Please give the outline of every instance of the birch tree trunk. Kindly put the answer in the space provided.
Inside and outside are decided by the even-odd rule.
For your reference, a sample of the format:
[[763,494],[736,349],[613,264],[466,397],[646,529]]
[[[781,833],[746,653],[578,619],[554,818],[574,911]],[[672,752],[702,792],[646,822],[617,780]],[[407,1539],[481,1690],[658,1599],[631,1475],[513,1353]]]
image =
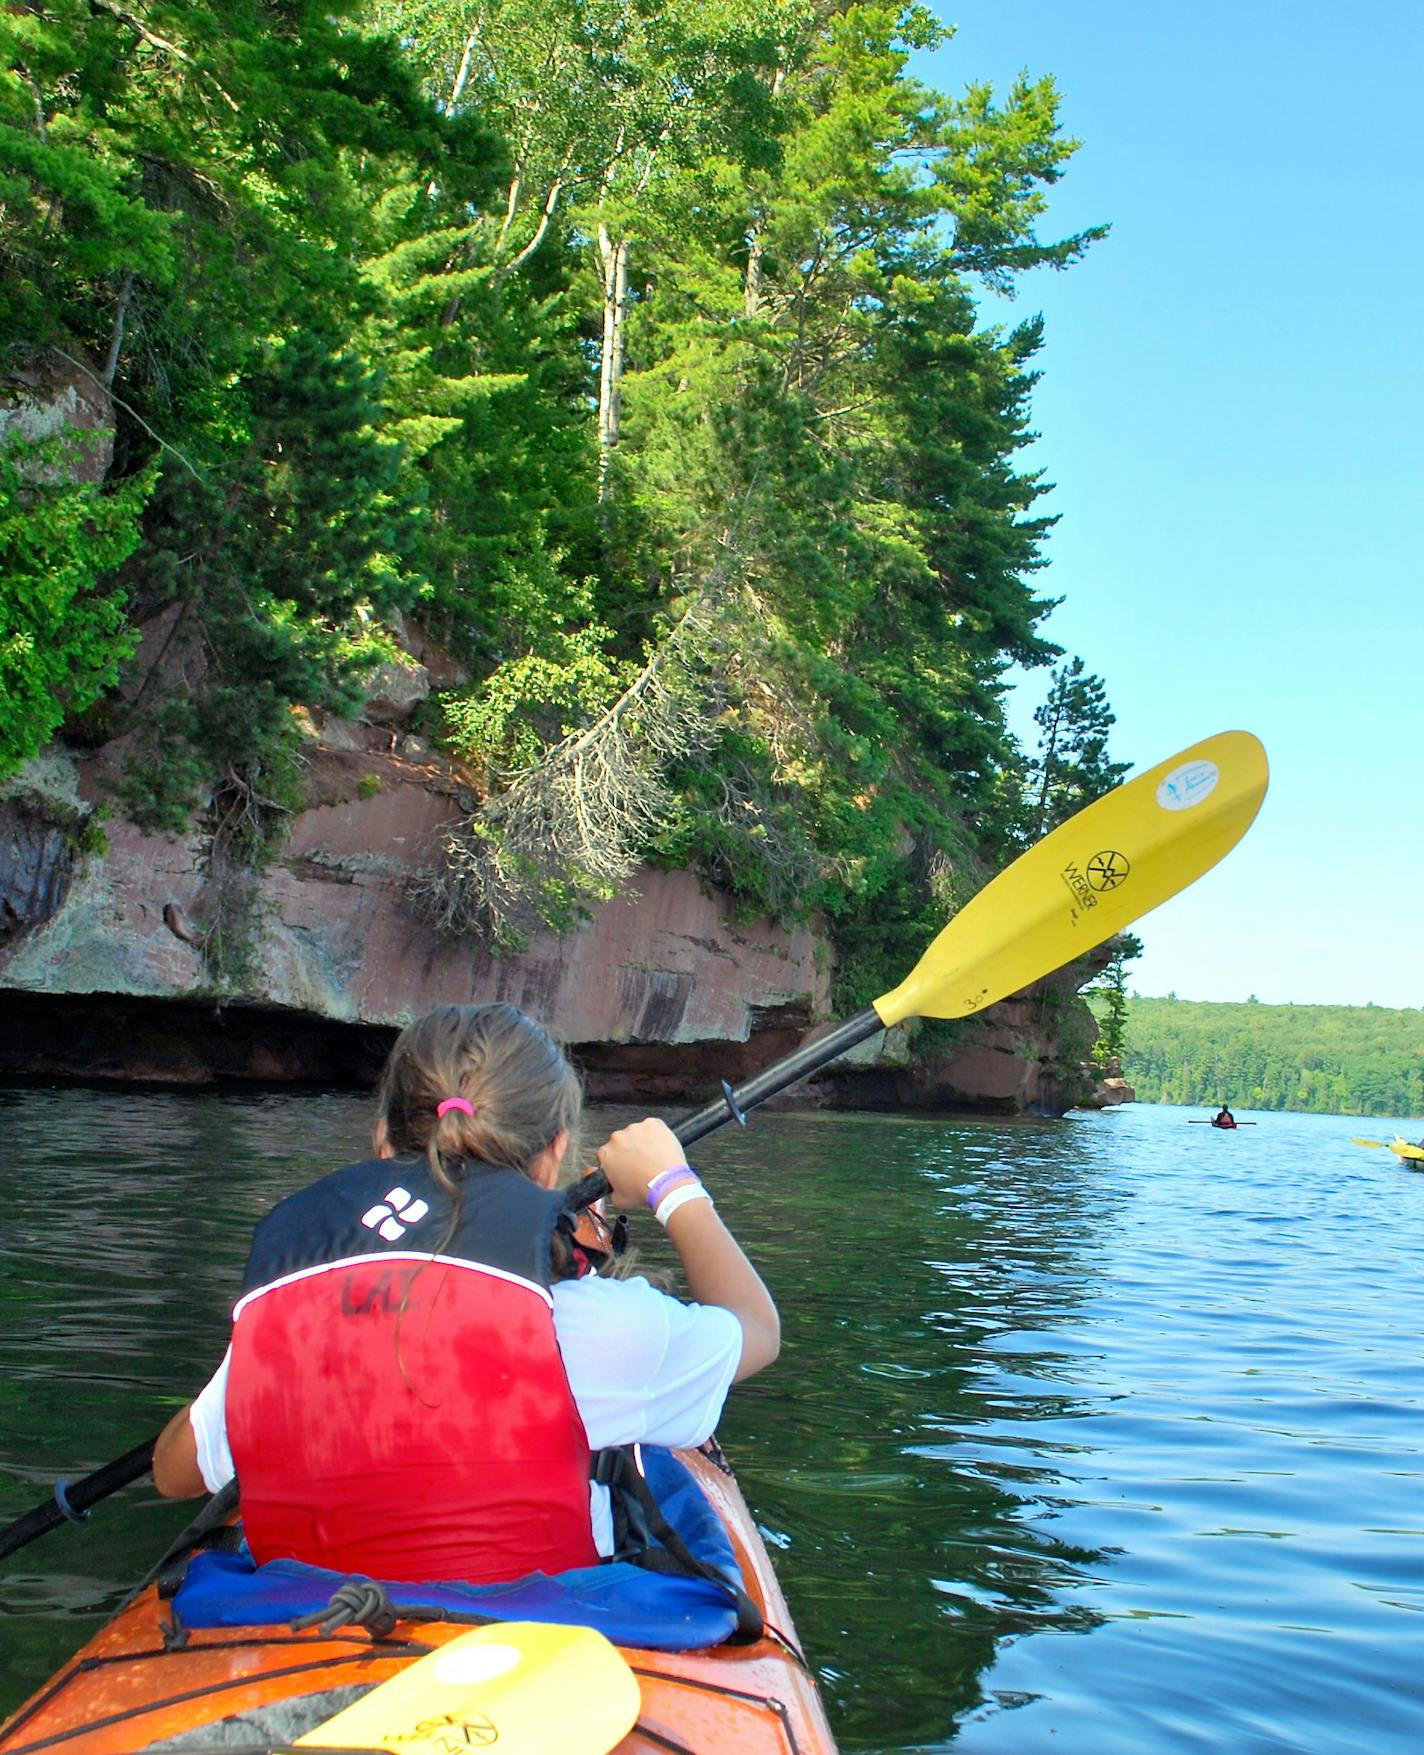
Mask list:
[[605,226],[599,225],[598,244],[603,280],[603,317],[597,425],[598,461],[598,499],[605,502],[611,493],[610,473],[611,457],[620,435],[621,387],[624,359],[630,241],[627,237],[613,241]]

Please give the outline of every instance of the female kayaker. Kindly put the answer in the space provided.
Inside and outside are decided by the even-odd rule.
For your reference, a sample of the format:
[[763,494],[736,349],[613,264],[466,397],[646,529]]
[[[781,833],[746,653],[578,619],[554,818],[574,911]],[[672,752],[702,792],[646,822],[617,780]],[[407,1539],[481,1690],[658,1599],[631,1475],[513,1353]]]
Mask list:
[[775,1304],[662,1121],[649,1118],[615,1132],[596,1154],[620,1208],[651,1207],[675,1244],[693,1302],[684,1304],[640,1278],[601,1278],[571,1237],[557,1183],[577,1130],[582,1098],[579,1079],[550,1035],[512,1005],[441,1006],[400,1033],[380,1082],[374,1159],[335,1172],[282,1201],[256,1228],[226,1359],[204,1390],[168,1424],[155,1449],[154,1482],[169,1497],[197,1496],[239,1476],[245,1531],[257,1561],[286,1558],[383,1579],[494,1582],[591,1563],[614,1549],[608,1492],[590,1481],[591,1452],[632,1443],[696,1446],[712,1434],[730,1384],[769,1365],[780,1350]]

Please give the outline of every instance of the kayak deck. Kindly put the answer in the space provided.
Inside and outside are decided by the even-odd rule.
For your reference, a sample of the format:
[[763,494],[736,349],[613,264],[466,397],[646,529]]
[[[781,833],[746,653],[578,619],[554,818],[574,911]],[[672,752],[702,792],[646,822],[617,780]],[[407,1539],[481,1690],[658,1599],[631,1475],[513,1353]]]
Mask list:
[[[183,1630],[175,1640],[169,1608],[152,1585],[107,1623],[71,1661],[0,1729],[0,1753],[11,1755],[53,1750],[63,1755],[137,1755],[154,1744],[280,1701],[388,1680],[417,1658],[469,1631],[458,1623],[402,1619],[387,1640],[375,1641],[359,1628],[328,1634],[259,1627]],[[701,1452],[681,1454],[731,1536],[749,1593],[763,1613],[769,1631],[754,1643],[679,1654],[619,1647],[638,1681],[641,1703],[636,1727],[617,1745],[617,1755],[710,1755],[715,1751],[751,1755],[834,1755],[834,1744],[812,1676],[796,1650],[794,1628],[768,1556],[734,1478]],[[550,1714],[578,1712],[578,1702],[553,1700]],[[551,1725],[550,1750],[559,1748],[556,1723]]]

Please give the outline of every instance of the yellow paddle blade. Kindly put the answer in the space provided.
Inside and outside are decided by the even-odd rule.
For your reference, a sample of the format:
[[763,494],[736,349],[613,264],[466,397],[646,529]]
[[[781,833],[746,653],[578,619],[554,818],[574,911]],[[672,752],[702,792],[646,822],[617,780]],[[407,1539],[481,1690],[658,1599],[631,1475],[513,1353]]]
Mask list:
[[1352,1136],[1352,1142],[1363,1147],[1384,1147],[1387,1142],[1371,1139],[1361,1138]]
[[911,1016],[950,1018],[969,1015],[1074,960],[1188,886],[1234,848],[1256,816],[1269,780],[1264,748],[1251,733],[1225,732],[1191,746],[1089,805],[1002,871],[950,921],[903,983],[872,1004],[887,1028]]
[[492,1747],[501,1755],[607,1755],[635,1724],[641,1705],[637,1678],[610,1642],[593,1629],[528,1622],[513,1622],[482,1627],[449,1641],[297,1741],[296,1747],[381,1750],[397,1755],[450,1755],[450,1751]]

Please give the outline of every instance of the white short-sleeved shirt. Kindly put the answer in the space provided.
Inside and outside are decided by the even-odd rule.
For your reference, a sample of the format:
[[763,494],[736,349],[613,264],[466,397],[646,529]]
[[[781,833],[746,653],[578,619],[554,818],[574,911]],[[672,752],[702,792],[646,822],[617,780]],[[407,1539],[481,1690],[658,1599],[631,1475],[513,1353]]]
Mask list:
[[[591,1450],[639,1442],[671,1447],[696,1446],[712,1435],[741,1358],[743,1335],[738,1317],[721,1307],[682,1303],[637,1277],[619,1281],[590,1276],[553,1285],[554,1330]],[[217,1371],[193,1403],[191,1414],[200,1471],[209,1492],[216,1492],[235,1475],[226,1433],[225,1402],[231,1348]],[[613,1551],[611,1508],[607,1488],[590,1484],[594,1542],[602,1555]]]

